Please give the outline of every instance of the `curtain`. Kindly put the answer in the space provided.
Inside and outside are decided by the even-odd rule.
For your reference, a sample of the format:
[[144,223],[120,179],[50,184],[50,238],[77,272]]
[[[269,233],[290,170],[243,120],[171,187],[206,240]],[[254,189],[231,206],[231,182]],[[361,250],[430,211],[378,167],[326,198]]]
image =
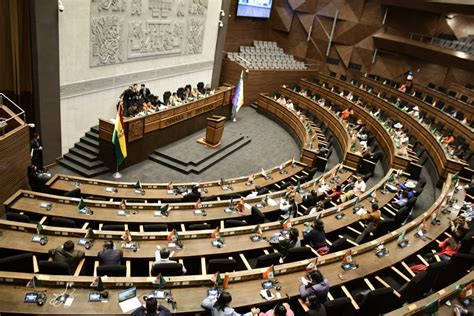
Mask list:
[[34,121],[32,77],[32,68],[30,18],[30,4],[28,0],[0,0],[0,12],[4,13],[0,17],[0,50],[0,91],[6,95],[15,102],[27,112],[27,121],[32,122]]

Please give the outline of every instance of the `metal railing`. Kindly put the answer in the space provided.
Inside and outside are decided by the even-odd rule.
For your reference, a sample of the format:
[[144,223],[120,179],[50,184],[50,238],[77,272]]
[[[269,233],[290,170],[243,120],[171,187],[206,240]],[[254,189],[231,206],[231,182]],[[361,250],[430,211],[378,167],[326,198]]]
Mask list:
[[[2,104],[6,106],[16,114],[8,118],[0,118],[0,125],[5,124],[5,126],[7,125],[9,121],[15,118],[20,117],[21,117],[23,121],[26,125],[26,114],[24,110],[13,101],[9,98],[3,93],[0,93],[0,105],[3,105]],[[5,104],[3,100],[7,100],[9,104]]]

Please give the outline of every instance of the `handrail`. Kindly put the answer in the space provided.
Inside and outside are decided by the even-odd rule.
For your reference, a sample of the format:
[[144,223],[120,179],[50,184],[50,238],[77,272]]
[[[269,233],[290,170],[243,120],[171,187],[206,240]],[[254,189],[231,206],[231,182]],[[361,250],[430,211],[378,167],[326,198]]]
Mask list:
[[26,115],[25,111],[3,93],[0,92],[0,104],[6,105],[3,102],[3,98],[7,99],[8,101],[18,109],[20,110],[20,113],[17,114],[11,117],[4,120],[4,122],[7,122],[17,117],[23,116],[23,122],[26,123]]

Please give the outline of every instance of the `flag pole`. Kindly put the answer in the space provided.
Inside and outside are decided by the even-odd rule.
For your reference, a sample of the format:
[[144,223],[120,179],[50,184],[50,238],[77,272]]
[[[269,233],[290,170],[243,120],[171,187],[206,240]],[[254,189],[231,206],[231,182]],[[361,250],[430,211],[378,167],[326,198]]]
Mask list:
[[116,172],[112,174],[112,176],[114,179],[118,179],[122,178],[122,174],[119,171],[119,163],[117,158],[116,161]]
[[119,166],[117,162],[116,172],[112,174],[112,177],[116,179],[118,179],[122,178],[122,174],[119,171]]

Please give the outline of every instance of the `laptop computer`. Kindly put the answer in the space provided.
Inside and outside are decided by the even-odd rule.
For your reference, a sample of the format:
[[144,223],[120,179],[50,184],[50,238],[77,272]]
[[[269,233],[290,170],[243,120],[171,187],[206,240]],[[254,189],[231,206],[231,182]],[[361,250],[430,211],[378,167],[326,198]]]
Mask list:
[[129,313],[134,310],[138,308],[142,305],[136,295],[136,287],[134,287],[126,290],[120,291],[118,294],[118,299],[120,308],[121,308],[123,313]]

